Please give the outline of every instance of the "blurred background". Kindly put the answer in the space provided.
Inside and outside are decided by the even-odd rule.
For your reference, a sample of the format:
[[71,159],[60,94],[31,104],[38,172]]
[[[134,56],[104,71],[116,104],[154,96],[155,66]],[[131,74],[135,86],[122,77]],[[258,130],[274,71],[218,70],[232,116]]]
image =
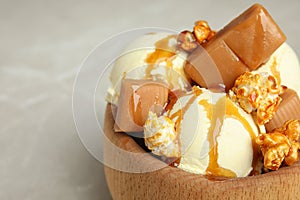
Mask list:
[[[129,0],[125,1],[107,0],[94,1],[72,0],[49,1],[43,0],[29,0],[25,1],[7,0],[0,0],[0,118],[0,199],[13,200],[17,199],[30,200],[45,199],[88,200],[111,199],[103,170],[103,165],[91,156],[83,146],[77,134],[72,115],[72,91],[75,78],[81,64],[91,50],[97,45],[109,37],[122,31],[140,27],[159,27],[172,29],[178,31],[185,29],[192,29],[194,22],[201,19],[207,20],[213,29],[218,30],[256,1],[193,0],[189,1]],[[287,41],[295,50],[300,56],[300,16],[299,12],[300,4],[298,0],[281,1],[277,0],[269,1],[260,1],[268,10],[287,36]]]

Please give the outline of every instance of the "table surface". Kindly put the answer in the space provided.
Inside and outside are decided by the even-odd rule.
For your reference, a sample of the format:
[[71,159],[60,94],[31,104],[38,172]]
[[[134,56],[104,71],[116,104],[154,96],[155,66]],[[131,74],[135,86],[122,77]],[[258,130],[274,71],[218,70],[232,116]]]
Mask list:
[[[83,60],[95,46],[109,37],[122,31],[140,27],[159,27],[168,28],[179,31],[192,28],[194,21],[201,19],[207,20],[213,29],[219,29],[255,2],[234,0],[229,2],[220,0],[210,1],[195,0],[191,1],[143,1],[139,0],[127,1],[104,0],[100,1],[64,0],[59,1],[31,0],[26,1],[6,0],[0,0],[0,34],[0,90],[0,118],[1,122],[0,131],[0,199],[28,199],[32,200],[43,199],[86,199],[90,200],[99,199],[111,199],[105,180],[103,165],[89,154],[81,142],[75,128],[72,112],[72,90],[76,74]],[[300,28],[299,24],[300,18],[299,10],[300,4],[299,0],[279,1],[266,1],[261,2],[268,10],[287,36],[287,41],[300,56]]]

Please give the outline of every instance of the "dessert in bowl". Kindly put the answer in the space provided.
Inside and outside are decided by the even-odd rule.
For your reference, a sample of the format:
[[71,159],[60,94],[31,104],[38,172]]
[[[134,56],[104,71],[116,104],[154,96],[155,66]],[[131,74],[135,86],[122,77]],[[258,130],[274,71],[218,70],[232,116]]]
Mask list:
[[300,192],[297,186],[300,180],[298,159],[300,126],[300,102],[297,92],[300,85],[296,83],[300,73],[298,59],[292,49],[285,43],[286,37],[265,8],[256,3],[218,32],[212,31],[206,21],[196,21],[193,31],[183,31],[175,36],[165,33],[149,33],[133,42],[131,46],[139,47],[147,42],[153,44],[153,49],[139,49],[117,59],[111,73],[111,86],[108,90],[104,132],[111,143],[119,148],[105,148],[105,162],[113,163],[116,168],[106,167],[105,171],[109,187],[114,199],[130,199],[134,198],[153,199],[220,199],[241,198],[245,199],[262,198],[268,199],[281,198],[296,198]]

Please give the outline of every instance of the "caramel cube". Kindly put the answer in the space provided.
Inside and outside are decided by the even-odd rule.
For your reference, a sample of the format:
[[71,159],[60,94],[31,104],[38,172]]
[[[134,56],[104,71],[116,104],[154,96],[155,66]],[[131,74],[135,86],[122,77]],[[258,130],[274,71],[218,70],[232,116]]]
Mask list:
[[207,45],[205,49],[200,45],[189,57],[185,65],[184,69],[187,74],[198,84],[203,87],[208,88],[214,88],[220,85],[225,85],[227,92],[234,84],[235,79],[245,72],[249,70],[246,65],[242,63],[233,51],[229,48],[222,38],[217,38],[214,42],[209,45]]
[[227,92],[232,87],[236,78],[247,71],[255,70],[268,59],[275,50],[286,40],[285,36],[266,10],[266,9],[257,3],[252,6],[217,33],[210,41],[194,50],[188,58],[184,68],[186,73],[198,84],[203,87],[209,88],[213,85],[217,85],[224,84]]
[[262,63],[266,62],[273,52],[286,40],[286,36],[284,34],[272,18],[268,12],[261,4],[255,4],[248,9],[238,17],[228,24],[219,34],[223,35],[224,41],[237,56],[248,66],[250,70],[254,70],[258,68]]
[[120,94],[118,106],[116,115],[115,124],[115,131],[120,132],[139,132],[143,131],[143,126],[148,116],[150,110],[159,114],[167,103],[169,90],[166,84],[158,81],[147,80],[143,80],[123,79],[122,81]]
[[297,93],[293,90],[291,89],[287,89],[286,92],[281,95],[282,101],[279,105],[279,106],[273,118],[266,124],[265,125],[267,132],[271,132],[274,128],[278,128],[282,126],[286,121],[291,120],[300,120],[300,100]]

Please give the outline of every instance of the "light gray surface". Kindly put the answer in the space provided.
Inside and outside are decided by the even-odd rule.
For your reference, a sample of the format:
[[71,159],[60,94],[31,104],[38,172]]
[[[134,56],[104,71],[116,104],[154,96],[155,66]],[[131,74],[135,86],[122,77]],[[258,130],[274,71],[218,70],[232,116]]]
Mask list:
[[[72,88],[76,73],[82,61],[97,44],[114,34],[132,28],[150,26],[170,28],[178,31],[192,28],[193,22],[199,19],[206,19],[214,29],[218,29],[253,3],[255,1],[203,1],[199,0],[187,1],[94,1],[71,0],[53,1],[28,0],[28,1],[0,0],[0,56],[0,121],[0,199],[73,199],[111,199],[105,181],[102,164],[96,161],[85,149],[78,138],[72,116],[72,107],[71,102]],[[299,12],[300,4],[298,0],[291,1],[261,1],[286,34],[288,38],[288,42],[300,55],[300,30],[299,26],[300,16]]]

